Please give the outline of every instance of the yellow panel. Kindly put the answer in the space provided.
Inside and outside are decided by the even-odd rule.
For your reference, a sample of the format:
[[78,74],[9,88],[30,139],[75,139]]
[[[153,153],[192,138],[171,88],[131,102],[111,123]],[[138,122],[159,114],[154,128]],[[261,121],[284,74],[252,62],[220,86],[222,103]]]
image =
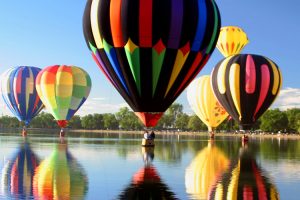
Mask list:
[[186,53],[186,55],[183,55],[182,51],[180,50],[178,50],[174,66],[172,72],[171,77],[168,84],[167,90],[165,94],[165,98],[173,84],[182,68],[189,54],[190,53]]
[[53,84],[46,84],[45,85],[48,74],[49,75],[51,76],[54,75],[47,72],[44,72],[41,78],[41,92],[44,100],[43,102],[47,109],[50,111],[53,109],[55,109],[57,107],[55,97],[55,85]]
[[273,83],[272,94],[275,95],[278,90],[280,86],[280,74],[279,70],[271,60],[267,59],[270,64],[271,65],[274,77]]
[[76,71],[76,73],[73,73],[73,83],[75,85],[86,86],[87,84],[86,76],[87,76],[85,72],[82,70],[76,67],[72,67],[72,72],[74,72],[75,69]]
[[215,198],[213,199],[218,200],[222,200],[223,198],[223,188],[222,184],[218,183],[216,187]]
[[56,85],[73,85],[73,77],[71,73],[69,72],[57,71],[56,78]]
[[235,105],[235,107],[239,114],[241,120],[241,114],[240,97],[240,68],[239,64],[233,64],[230,69],[229,74],[229,82],[231,94],[233,101]]
[[237,200],[238,181],[239,180],[240,170],[240,162],[239,160],[237,167],[232,171],[232,175],[231,180],[229,184],[227,194],[227,198],[225,199],[230,200]]
[[217,72],[217,83],[219,91],[221,94],[225,94],[226,90],[225,80],[225,76],[226,68],[228,63],[231,58],[232,57],[229,57],[224,60],[223,61],[220,66],[218,71]]
[[100,27],[98,21],[98,9],[100,0],[93,0],[91,6],[91,14],[90,18],[91,22],[91,27],[95,42],[98,49],[102,49],[103,47],[102,39],[101,39],[99,27]]

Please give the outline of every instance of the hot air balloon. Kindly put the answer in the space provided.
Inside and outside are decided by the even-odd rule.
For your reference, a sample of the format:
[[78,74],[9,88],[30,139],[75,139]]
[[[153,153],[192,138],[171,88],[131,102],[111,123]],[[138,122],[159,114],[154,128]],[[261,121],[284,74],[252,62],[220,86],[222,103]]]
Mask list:
[[83,21],[83,30],[87,45],[91,51],[94,59],[106,77],[130,106],[146,127],[152,127],[156,125],[163,113],[181,93],[204,66],[208,60],[215,47],[220,29],[220,15],[215,0],[181,0],[171,1],[149,0],[126,1],[108,0],[89,0],[86,5]]
[[225,110],[219,103],[214,94],[212,90],[211,84],[210,77],[209,75],[205,75],[193,80],[189,86],[188,85],[187,94],[188,101],[192,109],[196,114],[208,127],[209,132],[213,133],[215,128],[220,124],[228,117],[228,113]]
[[238,122],[241,130],[250,130],[252,124],[265,112],[275,99],[279,92],[281,87],[282,81],[281,73],[278,67],[274,62],[267,58],[262,56],[250,54],[242,54],[238,55],[234,55],[224,59],[217,64],[213,70],[211,75],[213,92],[220,103],[233,119]]
[[12,199],[31,199],[33,196],[33,178],[35,170],[39,164],[39,160],[35,154],[32,150],[29,143],[25,140],[20,146],[18,151],[13,158],[14,159],[9,160],[2,170],[1,185],[1,189],[4,194]]
[[64,143],[56,145],[54,150],[50,156],[41,162],[36,171],[33,182],[33,192],[35,199],[84,199],[86,193],[88,188],[87,177],[81,166],[77,162],[75,158],[71,155],[67,149],[67,144]]
[[220,32],[220,34],[218,40],[217,45],[216,45],[218,49],[222,54],[225,57],[231,56],[232,55],[239,54],[242,50],[248,43],[249,42],[248,38],[246,34],[240,27],[234,26],[228,26],[224,27],[221,27]]
[[82,69],[76,66],[56,65],[47,67],[40,72],[37,77],[36,84],[36,88],[39,95],[42,101],[47,109],[54,117],[57,121],[58,125],[62,128],[66,127],[67,123],[86,100],[90,92],[91,86],[91,80],[88,74]]
[[242,147],[240,155],[238,161],[232,161],[233,165],[229,167],[229,170],[222,175],[212,188],[208,196],[208,200],[218,200],[229,199],[233,200],[260,199],[279,200],[279,194],[275,186],[268,177],[267,173],[257,164],[255,159],[251,154],[247,148]]
[[228,169],[230,161],[222,151],[216,146],[215,146],[213,141],[209,141],[208,146],[201,150],[193,160],[186,170],[185,177],[185,184],[187,193],[190,194],[192,199],[206,199],[208,195],[210,189],[213,185],[224,172]]
[[39,97],[35,88],[35,81],[37,76],[41,69],[36,67],[22,66],[12,67],[2,74],[1,81],[1,91],[3,99],[7,106],[13,114],[17,117],[19,121],[24,121],[25,125],[23,130],[23,134],[26,135],[26,128],[29,124],[32,119],[43,109],[43,104]]

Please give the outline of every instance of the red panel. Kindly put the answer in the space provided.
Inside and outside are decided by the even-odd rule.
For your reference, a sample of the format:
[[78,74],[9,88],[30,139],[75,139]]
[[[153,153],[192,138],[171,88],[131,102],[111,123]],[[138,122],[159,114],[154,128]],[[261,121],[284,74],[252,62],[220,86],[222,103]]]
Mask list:
[[152,127],[156,126],[156,125],[163,114],[163,112],[157,112],[153,113],[149,112],[135,112],[135,113],[146,127]]
[[139,3],[139,38],[140,46],[143,47],[152,47],[152,0],[140,0]]
[[68,122],[67,120],[57,120],[57,124],[62,128],[65,128],[67,126]]

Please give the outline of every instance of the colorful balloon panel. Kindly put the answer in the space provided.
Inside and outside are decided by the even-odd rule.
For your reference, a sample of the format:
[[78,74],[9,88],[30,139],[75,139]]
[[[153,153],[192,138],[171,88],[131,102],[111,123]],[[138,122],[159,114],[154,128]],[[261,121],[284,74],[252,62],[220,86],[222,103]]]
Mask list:
[[236,160],[233,165],[229,167],[229,170],[224,173],[214,185],[211,190],[208,196],[208,200],[217,200],[230,199],[234,200],[259,199],[263,199],[276,200],[280,199],[279,194],[277,190],[275,185],[271,182],[265,171],[263,171],[257,163],[255,159],[247,152],[247,150],[243,149],[239,159],[236,163]]
[[90,92],[91,88],[91,80],[89,75],[82,69],[78,67],[74,66],[58,65],[54,65],[44,69],[38,74],[36,82],[36,88],[39,95],[44,104],[48,111],[53,115],[56,120],[70,120],[71,118],[86,100]]
[[26,142],[22,144],[15,156],[6,164],[2,170],[1,185],[1,189],[4,194],[13,199],[17,198],[18,199],[28,199],[33,196],[33,179],[35,171],[39,163],[38,158],[32,150],[29,144]]
[[[216,2],[209,0],[180,0],[172,1],[150,0],[123,1],[111,0],[88,0],[83,19],[83,30],[87,45],[90,49],[93,57],[101,70],[135,112],[139,112],[138,116],[142,119],[146,118],[146,126],[155,126],[156,123],[147,123],[147,119],[152,120],[151,114],[159,116],[157,113],[164,112],[173,102],[198,73],[206,63],[215,47],[219,33],[220,23],[220,17]],[[143,116],[141,113],[150,113]]]
[[203,122],[208,126],[209,131],[212,131],[214,129],[225,120],[228,116],[228,114],[225,110],[219,103],[215,96],[214,95],[211,85],[211,80],[209,75],[205,75],[193,80],[189,86],[188,85],[187,94],[187,98],[190,105],[192,109],[195,113],[201,120]]
[[67,144],[58,144],[50,156],[41,162],[41,163],[36,170],[34,177],[33,186],[34,186],[33,191],[34,197],[37,199],[84,199],[87,189],[87,178],[81,166],[77,162],[73,156],[67,151]]
[[226,156],[218,147],[214,145],[210,142],[207,147],[206,147],[199,152],[187,168],[185,174],[185,180],[186,192],[191,195],[191,199],[206,199],[209,193],[210,189],[218,179],[229,167],[230,160]]
[[215,96],[228,113],[237,121],[242,129],[249,130],[251,126],[269,107],[274,101],[280,90],[282,83],[282,78],[281,73],[278,67],[274,62],[267,58],[262,56],[250,54],[241,54],[228,57],[219,62],[213,70],[211,75],[212,81],[212,86]]
[[224,26],[226,27],[221,27],[220,32],[216,47],[217,47],[224,57],[227,57],[232,55],[239,54],[242,50],[248,43],[249,42],[248,38],[246,34],[240,27],[234,26]]
[[37,76],[41,69],[36,67],[22,66],[12,67],[2,74],[1,79],[1,91],[3,99],[5,103],[10,110],[20,121],[24,121],[26,126],[29,125],[30,121],[43,109],[43,104],[39,97],[35,88],[35,81]]

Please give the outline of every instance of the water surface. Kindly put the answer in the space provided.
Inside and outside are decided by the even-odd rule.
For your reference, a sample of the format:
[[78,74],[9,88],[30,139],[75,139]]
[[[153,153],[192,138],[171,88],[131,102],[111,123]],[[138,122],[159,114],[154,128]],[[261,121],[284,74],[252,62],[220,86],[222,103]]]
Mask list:
[[26,140],[17,133],[0,133],[0,199],[7,199],[144,199],[232,199],[244,199],[248,198],[257,199],[297,199],[300,195],[300,141],[276,138],[270,139],[251,138],[247,145],[243,145],[238,137],[216,137],[214,141],[210,141],[206,136],[157,135],[155,142],[155,148],[141,148],[141,134],[107,133],[69,133],[63,142],[59,139],[56,132],[30,132]]

